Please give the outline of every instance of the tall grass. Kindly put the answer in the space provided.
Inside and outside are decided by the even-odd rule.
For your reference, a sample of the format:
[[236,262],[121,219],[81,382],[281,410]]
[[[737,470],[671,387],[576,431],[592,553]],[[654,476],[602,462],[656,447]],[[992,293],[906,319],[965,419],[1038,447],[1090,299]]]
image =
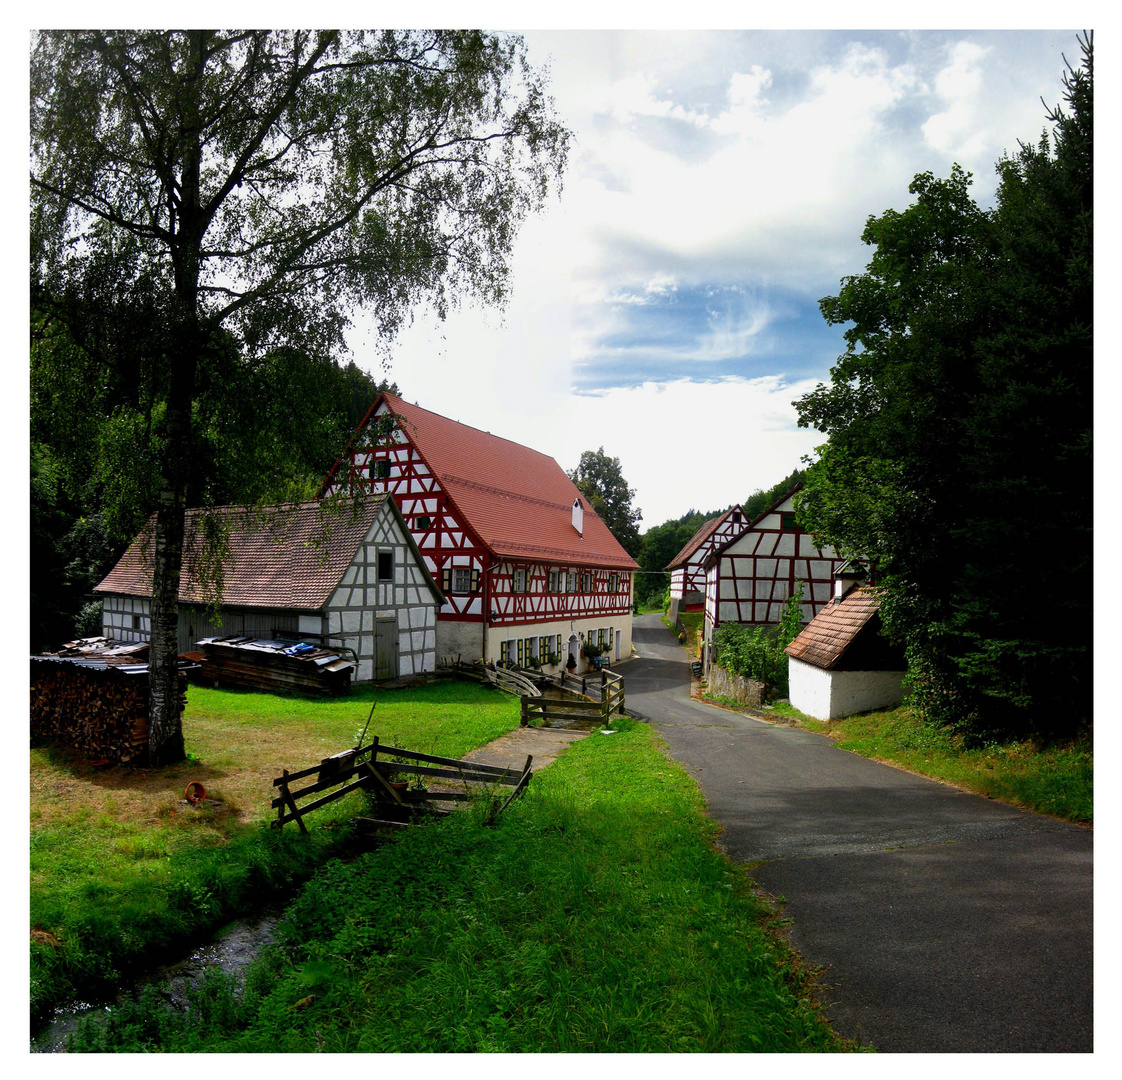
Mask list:
[[819,722],[802,715],[788,705],[777,705],[773,713],[793,719],[802,727],[829,734],[839,747],[956,785],[994,799],[1087,825],[1093,822],[1093,751],[1089,740],[1059,744],[1043,744],[1029,740],[994,742],[982,747],[967,747],[962,737],[932,723],[925,723],[906,707]]
[[252,971],[244,991],[214,979],[188,1012],[172,1012],[150,997],[85,1028],[72,1047],[91,1050],[406,1052],[760,1052],[844,1049],[814,1010],[810,983],[793,956],[766,928],[769,912],[753,894],[750,882],[713,849],[714,831],[693,780],[663,756],[651,728],[621,719],[614,735],[591,734],[534,779],[527,793],[488,828],[470,811],[402,835],[375,852],[325,866],[304,888],[279,927],[279,944]]

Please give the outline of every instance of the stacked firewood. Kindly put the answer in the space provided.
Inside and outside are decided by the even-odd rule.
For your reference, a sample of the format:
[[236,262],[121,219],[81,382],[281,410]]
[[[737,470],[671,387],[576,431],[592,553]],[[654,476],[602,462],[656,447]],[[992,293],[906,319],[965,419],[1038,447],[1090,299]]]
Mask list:
[[[31,739],[33,744],[48,742],[68,746],[95,760],[135,764],[144,761],[148,745],[148,673],[111,664],[74,663],[63,660],[31,658]],[[186,677],[180,674],[179,708],[181,712],[186,702]]]

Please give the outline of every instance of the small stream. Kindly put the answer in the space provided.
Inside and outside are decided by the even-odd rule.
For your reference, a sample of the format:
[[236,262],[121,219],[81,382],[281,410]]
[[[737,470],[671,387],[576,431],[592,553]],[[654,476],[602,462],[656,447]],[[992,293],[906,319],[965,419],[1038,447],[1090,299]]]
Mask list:
[[[167,1000],[179,1007],[186,1007],[188,989],[201,980],[205,972],[216,967],[224,973],[238,977],[265,946],[271,942],[283,909],[277,906],[253,917],[229,923],[210,941],[200,946],[182,960],[163,966],[134,980],[118,994],[115,1004],[129,1000],[147,986],[156,985]],[[67,1051],[67,1039],[84,1018],[109,1012],[115,1002],[88,1003],[74,1002],[56,1010],[32,1035],[29,1050],[33,1053],[58,1053]]]

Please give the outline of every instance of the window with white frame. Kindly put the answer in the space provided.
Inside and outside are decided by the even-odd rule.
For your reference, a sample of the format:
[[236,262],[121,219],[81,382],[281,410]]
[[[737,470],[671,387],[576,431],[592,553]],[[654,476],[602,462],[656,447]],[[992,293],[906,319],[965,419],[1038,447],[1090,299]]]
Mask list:
[[513,591],[517,593],[523,593],[527,591],[527,572],[525,568],[519,568],[514,570],[513,581]]

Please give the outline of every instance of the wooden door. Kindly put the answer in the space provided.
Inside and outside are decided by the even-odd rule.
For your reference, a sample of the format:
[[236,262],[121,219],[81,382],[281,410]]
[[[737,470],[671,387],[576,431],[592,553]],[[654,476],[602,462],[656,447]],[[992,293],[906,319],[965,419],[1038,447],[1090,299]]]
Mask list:
[[397,629],[396,618],[377,619],[375,625],[375,633],[374,680],[391,679],[397,677]]

